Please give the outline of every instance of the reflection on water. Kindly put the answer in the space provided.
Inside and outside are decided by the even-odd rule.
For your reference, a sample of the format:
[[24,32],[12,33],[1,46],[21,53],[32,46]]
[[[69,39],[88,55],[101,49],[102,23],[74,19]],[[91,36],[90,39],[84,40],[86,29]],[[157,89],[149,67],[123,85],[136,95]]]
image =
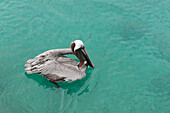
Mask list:
[[[83,79],[71,82],[57,82],[60,87],[60,90],[67,89],[67,94],[71,94],[70,95],[79,91],[79,89],[80,91],[83,85],[88,85],[84,83],[89,79],[89,78],[92,70],[87,70],[86,75]],[[25,72],[24,74],[30,79],[34,80],[35,81],[40,85],[38,86],[41,86],[46,89],[50,88],[52,90],[57,90],[57,89],[53,83],[52,83],[47,79],[43,76],[42,75],[34,74],[28,74]],[[88,88],[88,86],[87,86],[77,95],[80,95],[84,93],[89,91]]]

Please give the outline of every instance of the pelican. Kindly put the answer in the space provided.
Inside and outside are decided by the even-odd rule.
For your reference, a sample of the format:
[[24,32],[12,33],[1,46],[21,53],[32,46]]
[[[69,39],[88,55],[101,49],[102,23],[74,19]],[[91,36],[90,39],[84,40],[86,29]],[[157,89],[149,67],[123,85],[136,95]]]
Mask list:
[[[85,73],[88,67],[89,66],[93,68],[95,68],[89,57],[82,41],[80,40],[75,40],[75,41],[71,43],[71,49],[57,49],[49,50],[39,55],[32,59],[30,59],[26,62],[25,67],[26,67],[25,71],[29,74],[34,73],[40,74],[47,78],[51,82],[59,89],[59,85],[55,82],[58,82],[73,81],[78,80],[84,78],[86,74]],[[79,62],[78,62],[66,56],[63,56],[68,54],[72,54],[76,56],[79,60]]]

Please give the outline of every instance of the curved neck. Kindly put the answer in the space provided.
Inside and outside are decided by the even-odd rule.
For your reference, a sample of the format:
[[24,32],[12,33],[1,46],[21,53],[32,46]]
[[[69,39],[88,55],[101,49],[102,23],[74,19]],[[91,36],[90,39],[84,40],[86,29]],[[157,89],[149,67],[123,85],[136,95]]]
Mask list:
[[80,60],[79,67],[82,67],[84,63],[84,61],[79,59]]

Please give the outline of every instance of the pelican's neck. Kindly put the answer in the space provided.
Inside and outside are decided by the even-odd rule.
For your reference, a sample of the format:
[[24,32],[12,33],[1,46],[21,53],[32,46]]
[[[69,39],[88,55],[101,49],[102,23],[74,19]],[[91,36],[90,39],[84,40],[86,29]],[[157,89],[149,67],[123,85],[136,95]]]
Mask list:
[[79,67],[81,68],[83,66],[84,62],[83,60],[80,60]]

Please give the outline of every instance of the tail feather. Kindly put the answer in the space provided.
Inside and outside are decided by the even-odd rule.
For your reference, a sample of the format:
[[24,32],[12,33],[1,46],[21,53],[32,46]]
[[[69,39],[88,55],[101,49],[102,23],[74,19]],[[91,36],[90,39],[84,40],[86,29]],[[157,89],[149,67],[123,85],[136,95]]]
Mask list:
[[26,63],[25,65],[26,69],[25,70],[28,74],[35,73],[40,73],[40,71],[38,67],[38,65],[35,65],[39,63],[34,59],[29,59]]

